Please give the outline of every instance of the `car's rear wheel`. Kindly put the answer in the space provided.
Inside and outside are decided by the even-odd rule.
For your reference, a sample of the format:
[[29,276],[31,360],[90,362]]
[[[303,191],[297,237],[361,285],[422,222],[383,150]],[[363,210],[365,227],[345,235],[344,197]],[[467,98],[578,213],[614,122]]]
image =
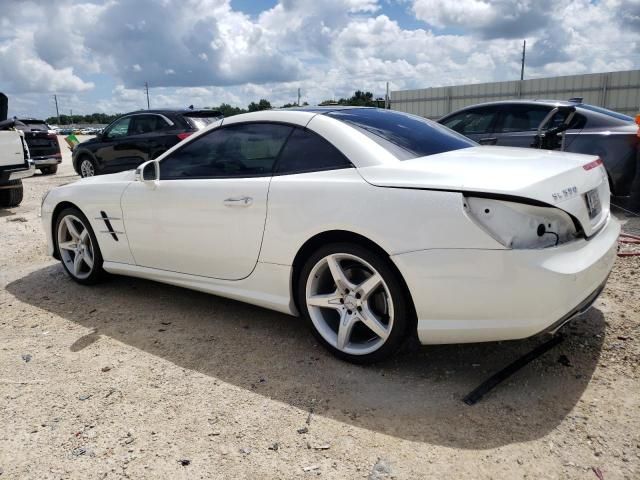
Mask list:
[[412,324],[412,311],[405,291],[396,271],[391,267],[387,258],[380,254],[355,244],[338,243],[322,247],[309,258],[302,269],[298,289],[298,304],[315,335],[323,345],[340,358],[356,363],[370,363],[386,359],[399,348],[406,336],[408,326]]
[[16,207],[22,202],[24,193],[23,184],[21,179],[9,181],[7,185],[3,185],[0,189],[0,207]]
[[95,164],[92,159],[87,157],[83,157],[80,161],[78,168],[80,174],[82,178],[90,177],[96,175],[96,169]]
[[58,165],[50,165],[52,166],[41,167],[40,170],[43,175],[49,175],[57,173],[58,167]]
[[83,284],[94,284],[102,278],[104,272],[102,267],[103,261],[96,237],[86,217],[76,208],[67,208],[61,212],[56,221],[55,232],[56,247],[63,266],[68,275],[77,282]]

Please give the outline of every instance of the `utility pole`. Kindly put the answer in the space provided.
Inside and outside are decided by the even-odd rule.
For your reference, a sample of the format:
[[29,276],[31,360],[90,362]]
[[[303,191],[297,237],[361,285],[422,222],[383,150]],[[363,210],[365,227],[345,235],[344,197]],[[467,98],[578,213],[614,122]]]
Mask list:
[[54,99],[56,108],[57,118],[57,122],[59,126],[60,124],[60,116],[58,106],[57,95],[55,94],[53,95]]
[[145,88],[147,103],[147,108],[150,109],[149,95],[148,82],[145,81]]
[[299,87],[297,90],[297,106],[300,106],[301,95],[301,91]]
[[387,80],[386,85],[385,104],[385,109],[389,109],[390,107],[389,88],[389,83]]
[[526,46],[526,40],[524,40],[522,54],[521,74],[520,81],[524,80],[524,70],[525,66]]

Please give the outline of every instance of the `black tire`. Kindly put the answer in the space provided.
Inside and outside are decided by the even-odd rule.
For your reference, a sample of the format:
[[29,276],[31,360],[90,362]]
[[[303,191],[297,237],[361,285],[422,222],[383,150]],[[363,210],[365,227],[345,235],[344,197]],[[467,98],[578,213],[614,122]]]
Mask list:
[[5,185],[0,186],[3,187],[12,187],[10,188],[0,188],[0,207],[7,207],[9,208],[18,206],[22,202],[23,198],[24,190],[21,178],[20,179],[10,181]]
[[[77,167],[77,171],[79,175],[83,178],[85,178],[99,174],[96,164],[94,160],[87,156],[83,156],[78,160]],[[83,163],[87,162],[87,168],[83,169]],[[93,174],[88,174],[89,170],[93,172]]]
[[[372,250],[356,244],[346,243],[335,243],[321,247],[308,258],[301,270],[297,280],[296,292],[300,313],[316,338],[321,344],[336,356],[351,363],[362,364],[369,364],[384,360],[396,353],[416,326],[411,300],[399,274],[392,265],[388,257]],[[332,254],[344,254],[356,256],[365,261],[379,273],[387,287],[393,303],[394,317],[392,326],[388,337],[378,349],[370,353],[360,354],[352,354],[341,351],[326,340],[318,330],[311,318],[306,299],[307,282],[314,267],[326,257]]]
[[[103,279],[105,275],[103,268],[103,260],[97,239],[91,226],[85,215],[78,209],[74,207],[70,207],[61,211],[55,219],[55,227],[53,231],[53,236],[56,252],[61,261],[63,267],[70,278],[80,284],[87,285],[92,285],[97,283]],[[93,252],[93,266],[90,270],[89,274],[84,278],[80,278],[71,271],[58,244],[58,234],[61,224],[68,215],[74,217],[80,221],[87,230],[92,244]]]
[[43,175],[51,175],[57,173],[58,167],[58,165],[49,165],[51,166],[41,167],[40,170]]

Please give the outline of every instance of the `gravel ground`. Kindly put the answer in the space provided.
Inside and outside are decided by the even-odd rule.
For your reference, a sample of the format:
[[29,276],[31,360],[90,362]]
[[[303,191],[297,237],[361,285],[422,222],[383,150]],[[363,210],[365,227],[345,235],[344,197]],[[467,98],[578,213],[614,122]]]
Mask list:
[[[416,348],[385,364],[361,368],[334,359],[316,344],[297,319],[217,297],[142,280],[114,277],[97,287],[82,287],[69,280],[58,263],[47,256],[38,213],[41,196],[48,188],[75,180],[67,152],[58,175],[27,178],[24,204],[0,213],[0,479],[225,478],[400,478],[519,478],[640,479],[640,284],[638,275],[640,257],[619,258],[606,289],[595,308],[567,328],[565,341],[505,382],[471,408],[460,399],[491,374],[545,340],[539,337],[522,341]],[[637,219],[622,217],[630,231],[639,229]]]

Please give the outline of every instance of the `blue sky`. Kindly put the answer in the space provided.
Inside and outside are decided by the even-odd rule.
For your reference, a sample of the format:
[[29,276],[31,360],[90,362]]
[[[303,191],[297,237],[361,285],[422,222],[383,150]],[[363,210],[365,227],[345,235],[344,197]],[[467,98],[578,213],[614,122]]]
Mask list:
[[549,0],[329,0],[56,0],[43,9],[39,0],[0,0],[0,89],[10,96],[10,113],[47,117],[54,113],[53,95],[57,94],[62,113],[123,112],[145,107],[144,82],[150,82],[152,107],[215,106],[223,102],[241,106],[266,97],[276,106],[295,100],[298,87],[309,104],[349,95],[358,88],[382,95],[388,80],[392,90],[518,79],[522,41],[528,39],[526,78],[633,69],[640,65],[640,3],[636,0],[574,0],[568,3]]

